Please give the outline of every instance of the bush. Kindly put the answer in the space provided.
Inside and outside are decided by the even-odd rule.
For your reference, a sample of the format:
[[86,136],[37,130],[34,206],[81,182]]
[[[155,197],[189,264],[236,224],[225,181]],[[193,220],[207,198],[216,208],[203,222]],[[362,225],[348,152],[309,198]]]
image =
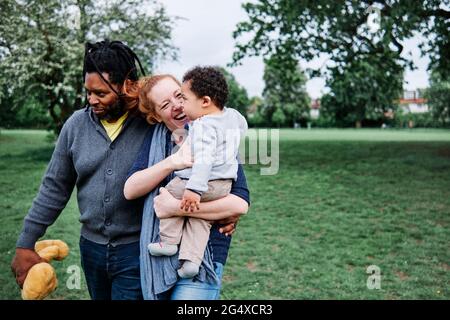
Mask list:
[[41,129],[45,129],[49,127],[52,122],[50,117],[43,107],[37,104],[30,103],[19,108],[12,107],[4,105],[1,109],[2,110],[2,114],[0,118],[1,122],[1,126],[5,128],[18,128]]
[[318,118],[314,119],[311,119],[311,126],[314,127],[321,128],[325,128],[336,127],[336,122],[332,118],[325,115],[320,114]]
[[253,114],[249,114],[247,115],[248,119],[248,123],[250,127],[264,127],[268,125],[268,123],[265,118],[261,113],[259,110]]
[[[434,118],[432,112],[420,113],[405,113],[399,110],[395,113],[394,119],[386,119],[381,118],[376,120],[364,119],[362,122],[362,126],[366,128],[370,127],[375,128],[380,128],[383,123],[389,127],[398,128],[409,128],[411,122],[413,128],[444,128],[449,126],[442,123]],[[316,119],[311,120],[312,127],[324,128],[337,127],[354,127],[354,123],[340,123],[328,116],[322,114]]]
[[419,113],[405,113],[398,111],[395,115],[394,119],[388,123],[392,126],[398,128],[409,128],[410,124],[416,128],[442,128],[445,126],[441,122],[437,121],[433,116],[431,112]]
[[450,127],[450,79],[445,79],[440,75],[435,72],[431,76],[430,83],[431,81],[431,85],[425,92],[425,98],[428,99],[428,104],[430,108],[431,113],[434,119],[440,123],[442,127]]

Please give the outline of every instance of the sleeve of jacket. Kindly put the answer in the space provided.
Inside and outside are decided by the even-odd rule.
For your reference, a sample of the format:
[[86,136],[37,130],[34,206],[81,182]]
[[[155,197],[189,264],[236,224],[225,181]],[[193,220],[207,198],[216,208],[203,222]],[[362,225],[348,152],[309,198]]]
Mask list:
[[194,160],[191,177],[187,183],[185,188],[201,193],[207,191],[210,174],[213,164],[216,151],[217,138],[215,128],[205,122],[200,120],[201,121],[194,121],[192,128],[190,132],[191,138],[191,143]]
[[242,164],[239,164],[238,167],[237,177],[236,181],[233,181],[230,193],[240,197],[241,198],[247,202],[250,207],[250,192],[247,183],[246,177],[243,168]]
[[33,248],[36,241],[45,234],[46,229],[53,224],[65,207],[70,198],[75,185],[77,176],[69,149],[70,123],[70,118],[63,127],[56,144],[55,148],[40,186],[39,191],[33,202],[31,207],[28,213],[24,219],[23,227],[17,242],[16,246],[22,248]]

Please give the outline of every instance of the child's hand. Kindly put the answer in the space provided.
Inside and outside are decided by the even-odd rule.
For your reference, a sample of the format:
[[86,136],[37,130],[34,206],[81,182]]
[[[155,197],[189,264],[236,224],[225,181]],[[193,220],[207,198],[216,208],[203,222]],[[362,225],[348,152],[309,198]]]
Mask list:
[[193,163],[193,159],[191,154],[191,150],[190,143],[188,140],[182,144],[178,151],[170,156],[172,166],[172,170],[179,170],[184,169],[188,167],[192,167]]
[[194,212],[195,210],[199,210],[199,206],[201,197],[200,195],[190,190],[186,189],[184,192],[180,208],[186,212],[191,211],[189,212]]

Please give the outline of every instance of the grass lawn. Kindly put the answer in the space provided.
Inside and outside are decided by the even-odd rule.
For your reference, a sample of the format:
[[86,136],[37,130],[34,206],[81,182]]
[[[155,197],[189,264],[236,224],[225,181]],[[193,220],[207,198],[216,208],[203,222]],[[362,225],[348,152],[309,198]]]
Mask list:
[[[281,130],[280,167],[278,175],[262,176],[258,165],[246,165],[246,172],[251,193],[252,203],[249,214],[241,219],[232,244],[224,274],[222,299],[450,299],[450,153],[450,131],[436,130]],[[20,294],[11,274],[9,266],[23,218],[35,196],[53,148],[44,131],[2,130],[0,134],[0,211],[2,215],[0,238],[0,299],[20,299]],[[48,229],[46,238],[60,238],[68,242],[72,250],[70,256],[62,262],[55,262],[60,283],[59,288],[51,295],[51,299],[88,299],[84,278],[81,290],[68,290],[65,284],[70,275],[66,271],[70,265],[79,265],[78,241],[80,228],[75,196],[69,204],[55,224]],[[381,290],[369,290],[366,285],[368,276],[366,270],[369,265],[377,265],[381,271]]]

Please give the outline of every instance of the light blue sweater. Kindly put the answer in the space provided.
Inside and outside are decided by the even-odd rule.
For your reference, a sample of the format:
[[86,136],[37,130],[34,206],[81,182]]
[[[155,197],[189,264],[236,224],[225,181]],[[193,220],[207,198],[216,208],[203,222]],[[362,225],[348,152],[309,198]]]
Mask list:
[[248,128],[246,120],[237,110],[225,107],[220,114],[205,115],[189,124],[189,139],[194,160],[192,168],[183,169],[174,173],[182,179],[189,179],[185,188],[201,193],[208,190],[208,181],[219,179],[232,179],[236,180],[237,176],[238,164],[237,158],[240,140],[245,134]]

